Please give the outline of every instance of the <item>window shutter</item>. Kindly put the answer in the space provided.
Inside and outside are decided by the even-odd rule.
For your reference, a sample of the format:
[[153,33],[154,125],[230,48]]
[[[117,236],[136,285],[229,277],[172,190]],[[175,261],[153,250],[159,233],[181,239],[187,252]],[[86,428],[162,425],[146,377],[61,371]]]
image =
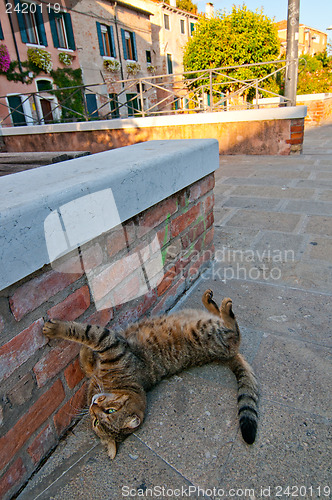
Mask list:
[[112,48],[112,54],[115,59],[116,56],[116,52],[115,43],[113,27],[111,26],[109,26],[109,34],[111,42]]
[[1,25],[1,21],[0,24],[0,40],[3,40],[4,38],[3,31]]
[[134,56],[134,60],[137,61],[138,61],[137,53],[136,42],[136,38],[135,33],[131,33],[131,37],[133,48]]
[[36,9],[36,18],[38,31],[40,42],[42,45],[47,46],[47,39],[44,26],[44,22],[42,12],[42,6],[37,4]]
[[56,28],[55,21],[55,15],[53,10],[51,9],[49,9],[49,17],[51,30],[53,41],[54,46],[55,48],[59,48],[59,41]]
[[15,0],[15,6],[17,6],[17,13],[16,11],[19,26],[21,37],[22,42],[24,43],[28,43],[28,38],[26,32],[23,16],[22,11],[22,6],[20,2],[20,0]]
[[126,44],[125,32],[126,31],[121,28],[121,32],[123,48],[124,58],[126,61],[128,58]]
[[68,44],[68,48],[74,50],[76,50],[76,47],[74,37],[73,29],[72,24],[71,17],[70,13],[63,13],[66,30],[67,34]]
[[99,22],[96,22],[97,32],[98,39],[99,43],[100,55],[103,56],[105,55],[104,50],[102,39],[101,27]]

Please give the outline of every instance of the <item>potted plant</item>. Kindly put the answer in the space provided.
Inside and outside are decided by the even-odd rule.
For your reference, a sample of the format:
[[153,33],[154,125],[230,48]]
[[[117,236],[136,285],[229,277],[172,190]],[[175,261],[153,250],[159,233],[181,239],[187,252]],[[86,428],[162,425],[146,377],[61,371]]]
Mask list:
[[53,67],[53,64],[51,58],[51,54],[45,50],[44,49],[36,48],[29,48],[27,52],[28,57],[28,61],[32,63],[37,67],[42,70],[46,73],[50,73]]
[[138,62],[128,62],[127,65],[127,71],[128,75],[135,75],[140,71],[141,67]]
[[73,60],[73,56],[72,55],[65,52],[60,52],[58,55],[60,62],[66,66],[70,66],[71,65]]
[[116,60],[110,60],[106,59],[108,60],[104,60],[103,65],[105,70],[111,72],[115,72],[119,71],[120,67],[120,62]]
[[10,58],[8,50],[6,45],[2,44],[0,46],[0,71],[6,73],[8,70],[10,66]]

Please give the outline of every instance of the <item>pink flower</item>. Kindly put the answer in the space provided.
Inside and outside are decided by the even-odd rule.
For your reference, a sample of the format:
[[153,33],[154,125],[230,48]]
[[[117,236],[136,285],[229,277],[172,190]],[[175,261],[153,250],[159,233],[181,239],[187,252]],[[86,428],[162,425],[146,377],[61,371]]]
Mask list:
[[9,68],[10,64],[10,58],[8,50],[6,46],[6,45],[1,44],[0,47],[0,71],[3,72],[7,72]]

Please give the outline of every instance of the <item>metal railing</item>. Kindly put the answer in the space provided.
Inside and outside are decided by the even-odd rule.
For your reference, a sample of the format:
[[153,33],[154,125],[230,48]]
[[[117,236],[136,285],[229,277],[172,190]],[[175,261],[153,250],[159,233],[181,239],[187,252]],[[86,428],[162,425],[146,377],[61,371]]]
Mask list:
[[[170,114],[224,111],[236,109],[249,109],[261,107],[257,100],[263,95],[280,98],[285,106],[288,100],[270,88],[271,80],[275,81],[277,77],[282,78],[288,63],[285,59],[266,62],[185,72],[181,74],[153,75],[122,80],[116,80],[106,83],[45,90],[20,94],[13,104],[13,96],[0,96],[0,122],[2,126],[32,125],[111,119],[131,116],[140,117]],[[240,70],[249,72],[253,68],[258,69],[263,66],[272,68],[269,73],[259,77],[238,78],[235,73]]]

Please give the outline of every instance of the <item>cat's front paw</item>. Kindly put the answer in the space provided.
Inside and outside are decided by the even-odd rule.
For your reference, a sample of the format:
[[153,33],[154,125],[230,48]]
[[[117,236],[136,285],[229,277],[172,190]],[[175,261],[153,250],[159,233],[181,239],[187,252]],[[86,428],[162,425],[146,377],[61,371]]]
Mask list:
[[44,335],[50,338],[54,338],[60,336],[61,332],[61,322],[56,320],[50,320],[46,322],[45,322],[42,330]]
[[203,297],[203,301],[205,300],[208,304],[211,303],[213,296],[213,291],[210,289],[208,289],[204,292]]

